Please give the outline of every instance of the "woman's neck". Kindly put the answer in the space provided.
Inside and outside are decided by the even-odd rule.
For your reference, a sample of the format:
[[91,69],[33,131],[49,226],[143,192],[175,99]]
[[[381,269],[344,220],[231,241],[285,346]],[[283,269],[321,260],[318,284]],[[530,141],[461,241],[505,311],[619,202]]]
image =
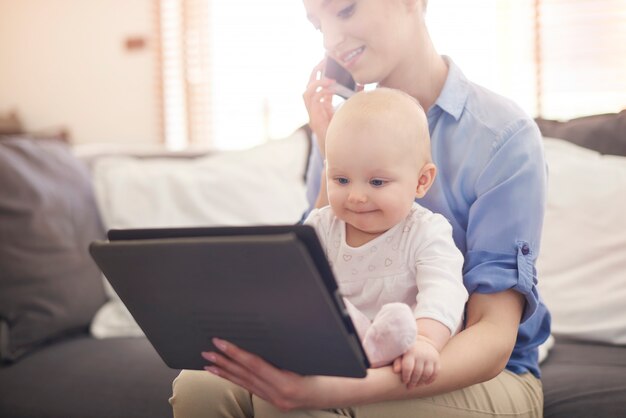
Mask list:
[[414,50],[407,54],[407,59],[386,79],[379,84],[382,86],[396,88],[404,91],[417,99],[425,110],[428,111],[438,98],[446,81],[448,72],[448,65],[441,55],[436,51],[428,34],[425,29],[419,33],[419,37],[416,41]]

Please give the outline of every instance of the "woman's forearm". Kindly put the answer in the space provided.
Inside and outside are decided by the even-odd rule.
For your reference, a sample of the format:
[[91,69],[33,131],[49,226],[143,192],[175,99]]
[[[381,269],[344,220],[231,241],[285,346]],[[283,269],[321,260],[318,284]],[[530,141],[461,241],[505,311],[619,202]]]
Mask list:
[[[432,396],[452,391],[488,380],[498,375],[504,368],[513,348],[524,300],[517,293],[510,291],[492,295],[481,295],[477,298],[471,297],[470,304],[474,303],[481,314],[480,318],[473,322],[463,331],[451,338],[442,350],[440,360],[441,368],[437,377],[433,383],[409,389],[401,381],[399,375],[394,373],[390,367],[369,370],[366,379],[353,379],[326,377],[315,377],[311,379],[323,379],[315,386],[324,392],[317,398],[324,403],[315,407],[320,408],[341,407],[393,400]],[[501,307],[507,304],[511,313],[502,315]],[[485,304],[494,305],[491,310]]]
[[428,385],[422,385],[409,390],[397,374],[389,367],[370,369],[366,378],[362,379],[353,379],[324,377],[320,378],[328,381],[322,384],[327,395],[323,396],[326,404],[317,406],[319,408],[341,407],[392,400],[432,396],[452,391],[467,386],[488,380],[497,374],[495,372],[499,366],[495,360],[498,355],[495,347],[488,347],[486,343],[481,343],[483,334],[491,334],[497,330],[489,330],[490,324],[478,324],[452,338],[441,352],[441,368],[435,381]]

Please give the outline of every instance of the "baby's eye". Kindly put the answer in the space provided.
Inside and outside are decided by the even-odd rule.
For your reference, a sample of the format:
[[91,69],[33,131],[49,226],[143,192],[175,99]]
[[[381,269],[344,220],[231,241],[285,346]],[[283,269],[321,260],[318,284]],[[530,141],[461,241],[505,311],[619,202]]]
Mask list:
[[347,18],[351,17],[354,12],[356,5],[357,4],[353,3],[351,5],[341,10],[337,13],[337,16],[343,19],[347,19]]
[[347,178],[343,177],[338,177],[334,180],[338,183],[342,185],[348,184],[349,182],[349,180]]
[[371,181],[370,179],[370,184],[375,187],[379,187],[384,185],[388,182],[387,181],[380,179],[372,179]]

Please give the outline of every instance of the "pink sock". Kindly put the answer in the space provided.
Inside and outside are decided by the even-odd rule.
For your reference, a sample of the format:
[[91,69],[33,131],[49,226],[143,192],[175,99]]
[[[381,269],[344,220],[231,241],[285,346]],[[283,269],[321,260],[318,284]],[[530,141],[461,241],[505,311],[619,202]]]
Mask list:
[[363,346],[371,364],[375,368],[390,364],[393,360],[401,355],[415,342],[417,334],[417,324],[413,313],[411,309],[407,304],[401,303],[391,303],[383,306],[376,316],[367,330],[363,338]]

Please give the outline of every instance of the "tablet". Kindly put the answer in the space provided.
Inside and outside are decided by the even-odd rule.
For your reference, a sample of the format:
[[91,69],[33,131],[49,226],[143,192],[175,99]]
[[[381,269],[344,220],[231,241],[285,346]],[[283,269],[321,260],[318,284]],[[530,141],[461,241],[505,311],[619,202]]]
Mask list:
[[305,375],[324,375],[354,377],[365,377],[369,363],[341,298],[334,278],[314,229],[305,225],[283,225],[279,226],[111,230],[108,235],[109,241],[94,241],[90,246],[91,255],[162,359],[169,367],[177,369],[203,369],[208,363],[199,355],[203,351],[215,351],[212,337],[222,338],[260,356],[277,367]]

